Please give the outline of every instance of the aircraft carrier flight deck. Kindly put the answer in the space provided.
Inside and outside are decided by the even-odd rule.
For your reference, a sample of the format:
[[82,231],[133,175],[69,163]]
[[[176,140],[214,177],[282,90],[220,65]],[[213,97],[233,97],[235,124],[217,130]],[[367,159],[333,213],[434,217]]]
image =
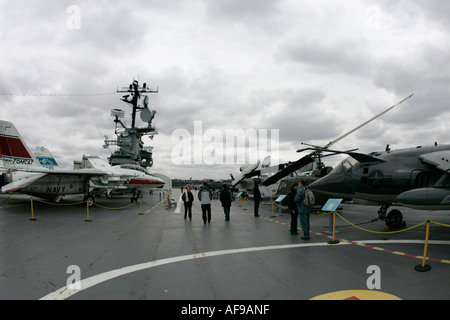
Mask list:
[[[254,217],[252,200],[232,202],[230,221],[225,221],[220,201],[213,199],[211,224],[202,222],[200,204],[194,191],[193,219],[184,219],[184,208],[168,207],[163,197],[158,193],[144,195],[142,203],[131,204],[128,197],[115,196],[111,199],[99,198],[89,210],[77,197],[68,197],[58,205],[37,201],[33,201],[33,222],[29,196],[0,196],[0,299],[45,299],[94,300],[98,299],[151,300],[264,300],[355,299],[395,299],[408,300],[425,299],[450,300],[450,214],[446,211],[422,211],[403,208],[406,229],[421,224],[417,227],[397,233],[388,233],[382,221],[370,221],[377,217],[376,207],[343,203],[338,212],[346,221],[337,216],[335,237],[340,243],[331,245],[330,215],[311,215],[311,240],[301,240],[301,229],[298,236],[289,234],[290,215],[275,208],[273,215],[271,204],[264,201],[260,208],[260,217]],[[418,272],[415,267],[423,264],[426,233],[426,220],[443,224],[430,224],[426,265],[432,268],[428,272]],[[173,191],[170,197],[177,203],[181,194],[179,189]]]

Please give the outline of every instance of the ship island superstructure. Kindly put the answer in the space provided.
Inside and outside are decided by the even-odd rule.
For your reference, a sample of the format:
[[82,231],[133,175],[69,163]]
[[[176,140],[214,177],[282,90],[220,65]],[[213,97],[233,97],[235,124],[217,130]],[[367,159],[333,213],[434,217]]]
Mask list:
[[[118,146],[108,159],[111,165],[138,165],[146,169],[153,166],[153,146],[144,146],[143,137],[148,135],[151,140],[158,133],[156,128],[152,124],[152,120],[155,118],[156,111],[149,108],[149,99],[147,93],[157,93],[159,89],[153,90],[144,83],[140,86],[138,80],[134,80],[132,84],[121,89],[117,88],[117,93],[127,93],[120,99],[132,107],[131,119],[132,121],[130,128],[121,120],[125,118],[125,111],[115,108],[111,110],[111,116],[114,117],[116,139],[109,139],[105,135],[104,146],[105,149],[111,146]],[[148,125],[142,127],[137,127],[136,122],[137,113],[140,113],[140,119]]]

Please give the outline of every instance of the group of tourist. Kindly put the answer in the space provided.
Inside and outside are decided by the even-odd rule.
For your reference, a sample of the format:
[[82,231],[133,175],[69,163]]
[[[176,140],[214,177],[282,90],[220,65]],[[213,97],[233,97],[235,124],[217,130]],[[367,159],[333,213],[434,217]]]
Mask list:
[[[291,215],[291,226],[290,231],[291,235],[298,235],[297,220],[298,216],[304,234],[302,238],[304,240],[310,240],[310,218],[311,206],[309,206],[303,201],[305,198],[305,194],[306,182],[301,179],[300,184],[294,183],[287,197],[289,205],[288,208]],[[201,204],[203,224],[211,223],[211,202],[213,198],[212,190],[209,187],[205,181],[198,193],[198,199]],[[225,221],[230,221],[231,204],[233,200],[233,194],[226,184],[224,184],[220,193],[220,199],[225,215]],[[184,219],[192,219],[192,205],[194,200],[194,196],[189,186],[183,193],[182,198],[185,208]],[[259,206],[262,199],[261,193],[259,189],[259,181],[255,181],[255,185],[253,189],[254,211],[254,216],[259,218]]]

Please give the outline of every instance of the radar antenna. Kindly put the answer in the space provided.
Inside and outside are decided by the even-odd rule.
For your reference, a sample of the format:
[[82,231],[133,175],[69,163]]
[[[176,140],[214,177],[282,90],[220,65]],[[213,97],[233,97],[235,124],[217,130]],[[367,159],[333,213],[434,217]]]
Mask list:
[[[158,93],[159,89],[153,90],[144,83],[141,87],[138,81],[134,80],[129,86],[121,89],[117,88],[117,93],[128,93],[119,99],[132,106],[132,111],[131,118],[132,123],[130,128],[120,119],[125,119],[125,113],[122,109],[114,108],[111,112],[111,116],[115,118],[115,133],[118,139],[112,140],[105,139],[105,148],[111,145],[115,145],[119,148],[108,158],[111,165],[138,164],[145,168],[153,166],[152,153],[153,155],[153,147],[145,147],[141,137],[148,135],[152,140],[157,131],[151,123],[157,111],[148,109],[149,101],[148,96],[142,94],[149,93]],[[147,123],[147,127],[137,127],[136,122],[136,115],[140,112],[140,117],[143,122]],[[141,97],[143,98],[143,106],[139,105]]]

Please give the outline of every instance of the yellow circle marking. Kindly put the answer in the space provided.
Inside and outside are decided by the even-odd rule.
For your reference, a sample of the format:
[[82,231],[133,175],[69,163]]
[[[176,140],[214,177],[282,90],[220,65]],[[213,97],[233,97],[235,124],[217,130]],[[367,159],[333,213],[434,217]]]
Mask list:
[[309,300],[402,300],[398,297],[384,292],[372,290],[345,290],[343,291],[339,291],[323,294],[312,298]]

